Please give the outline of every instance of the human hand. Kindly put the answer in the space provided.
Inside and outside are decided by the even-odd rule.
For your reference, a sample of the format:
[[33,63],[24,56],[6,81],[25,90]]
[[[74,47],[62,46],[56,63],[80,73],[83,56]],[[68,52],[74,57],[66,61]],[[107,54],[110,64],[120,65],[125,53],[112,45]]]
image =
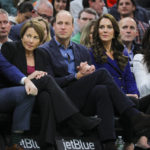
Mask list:
[[30,79],[30,80],[34,78],[39,79],[44,76],[48,74],[46,73],[48,72],[40,71],[37,70],[35,71],[27,77]]
[[138,99],[138,95],[136,94],[127,94],[125,95],[131,97],[129,96],[134,97],[137,99]]
[[87,62],[81,62],[79,67],[78,65],[77,68],[78,72],[77,75],[77,79],[79,79],[84,76],[92,73],[95,71],[95,66],[93,65],[88,65]]
[[30,79],[26,78],[24,81],[26,92],[28,95],[34,95],[34,96],[38,94],[38,90],[35,85],[34,85]]

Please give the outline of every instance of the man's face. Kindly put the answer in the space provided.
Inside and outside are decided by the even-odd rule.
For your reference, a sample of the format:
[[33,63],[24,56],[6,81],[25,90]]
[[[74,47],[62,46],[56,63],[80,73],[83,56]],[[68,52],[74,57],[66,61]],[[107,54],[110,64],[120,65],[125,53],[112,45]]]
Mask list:
[[121,16],[126,17],[132,17],[135,10],[135,6],[132,4],[131,0],[120,0],[118,6],[118,12],[119,12]]
[[84,26],[90,21],[97,18],[96,17],[96,16],[92,14],[86,13],[88,12],[83,12],[78,20],[78,24],[80,28],[80,32]]
[[25,21],[26,20],[30,19],[32,16],[32,12],[27,12],[25,13],[19,13],[18,16],[18,21],[17,19],[18,23],[21,23]]
[[0,38],[3,38],[8,37],[8,36],[11,26],[8,20],[8,16],[5,14],[0,14]]
[[54,24],[54,28],[55,32],[56,40],[61,41],[70,40],[70,38],[72,34],[74,28],[73,25],[72,20],[72,16],[67,12],[63,12],[59,13],[56,17],[56,23]]
[[105,5],[104,1],[102,0],[95,0],[95,2],[94,2],[91,0],[89,0],[89,7],[92,8],[100,15],[103,13],[103,8]]
[[53,9],[50,8],[44,5],[41,5],[37,10],[36,12],[38,16],[40,16],[47,20],[49,22],[50,22],[53,15]]
[[136,22],[131,18],[124,18],[124,19],[120,21],[119,26],[120,30],[121,40],[124,42],[133,42],[133,41],[135,38],[137,33],[137,29]]

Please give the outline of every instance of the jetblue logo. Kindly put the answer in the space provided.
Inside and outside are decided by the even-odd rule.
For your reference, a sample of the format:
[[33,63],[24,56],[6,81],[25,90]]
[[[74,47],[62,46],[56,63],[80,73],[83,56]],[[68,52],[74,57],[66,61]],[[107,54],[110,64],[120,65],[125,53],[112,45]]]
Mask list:
[[20,145],[21,146],[26,150],[36,150],[34,149],[39,150],[40,150],[40,148],[37,143],[34,139],[26,138],[22,139],[21,138]]
[[62,139],[63,147],[64,145],[64,150],[95,150],[95,147],[94,142],[86,142],[88,141],[85,142],[79,139],[74,139],[67,141],[69,140],[66,140]]

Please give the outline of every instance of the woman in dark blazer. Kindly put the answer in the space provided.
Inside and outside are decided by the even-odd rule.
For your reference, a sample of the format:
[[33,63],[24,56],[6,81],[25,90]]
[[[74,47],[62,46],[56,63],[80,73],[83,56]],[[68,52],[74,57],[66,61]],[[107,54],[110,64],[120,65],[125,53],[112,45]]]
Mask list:
[[133,74],[131,72],[128,57],[123,54],[124,47],[119,38],[119,28],[116,21],[115,20],[111,15],[107,14],[106,14],[98,20],[96,24],[95,23],[95,28],[93,34],[93,43],[91,53],[91,54],[94,66],[95,64],[96,69],[101,68],[106,68],[110,73],[114,79],[117,84],[127,96],[133,96],[137,98],[139,94]]
[[89,130],[93,128],[99,124],[100,120],[86,117],[80,114],[73,104],[71,102],[67,96],[56,83],[54,79],[49,75],[45,75],[50,73],[51,68],[49,64],[48,66],[47,54],[43,51],[37,48],[43,41],[44,35],[43,29],[41,25],[37,20],[31,20],[26,22],[23,26],[21,30],[21,41],[15,42],[8,42],[3,45],[1,50],[4,56],[13,64],[17,67],[34,82],[38,89],[39,93],[37,97],[37,103],[40,111],[41,119],[41,123],[40,140],[39,144],[40,144],[42,150],[46,149],[47,145],[53,146],[56,132],[56,124],[60,123],[67,120],[67,124],[76,134],[81,135],[83,130],[85,129]]
[[[128,57],[123,54],[124,47],[121,41],[120,42],[119,32],[120,34],[119,27],[117,23],[117,22],[113,16],[109,14],[105,14],[98,19],[95,25],[93,33],[93,42],[91,48],[92,48],[91,52],[91,56],[96,69],[104,67],[108,70],[114,79],[117,85],[121,88],[124,93],[128,96],[136,103],[138,103],[139,99],[138,98],[139,94],[133,74],[131,72]],[[148,148],[150,147],[148,143],[147,142],[147,137],[143,135],[144,136],[141,136],[138,143],[141,147]],[[125,121],[123,117],[122,119],[123,121],[123,125],[125,125],[126,119]],[[142,100],[139,103],[139,110],[141,105]],[[132,139],[128,139],[128,143],[131,140],[132,142]],[[146,97],[144,101],[147,101]],[[128,131],[130,130],[125,130],[130,134]]]

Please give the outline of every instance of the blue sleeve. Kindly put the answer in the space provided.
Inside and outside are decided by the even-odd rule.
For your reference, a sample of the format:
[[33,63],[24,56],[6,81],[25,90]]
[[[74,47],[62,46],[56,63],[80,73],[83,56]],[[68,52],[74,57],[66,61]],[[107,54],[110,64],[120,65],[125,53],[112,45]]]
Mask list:
[[7,61],[3,55],[2,55],[0,51],[0,73],[1,73],[12,82],[16,84],[20,84],[21,79],[24,77],[26,76],[18,70],[20,69],[18,69]]
[[129,61],[127,65],[125,68],[125,72],[124,76],[127,92],[127,94],[138,94],[139,96],[139,91],[138,91],[134,76],[132,72],[131,71]]

